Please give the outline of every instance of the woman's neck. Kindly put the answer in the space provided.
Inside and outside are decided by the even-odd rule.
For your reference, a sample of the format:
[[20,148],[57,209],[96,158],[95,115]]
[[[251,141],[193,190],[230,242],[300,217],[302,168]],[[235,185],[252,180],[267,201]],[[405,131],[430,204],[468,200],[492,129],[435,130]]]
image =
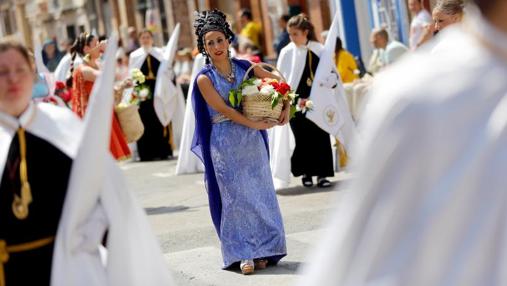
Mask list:
[[224,73],[230,73],[232,68],[230,63],[229,59],[223,59],[225,60],[213,61],[213,65],[220,71]]
[[84,60],[84,63],[90,67],[95,68],[93,69],[98,69],[97,58],[91,58],[87,60]]

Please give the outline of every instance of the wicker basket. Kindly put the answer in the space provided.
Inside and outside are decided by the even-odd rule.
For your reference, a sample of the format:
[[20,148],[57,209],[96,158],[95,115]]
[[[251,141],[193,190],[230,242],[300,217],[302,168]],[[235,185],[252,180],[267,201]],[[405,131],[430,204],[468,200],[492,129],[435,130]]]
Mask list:
[[[241,103],[242,103],[243,114],[248,118],[255,121],[260,120],[267,120],[273,122],[278,122],[283,106],[283,102],[281,99],[279,102],[273,109],[272,107],[271,102],[271,96],[267,95],[261,95],[259,92],[258,94],[246,96],[243,96]],[[243,81],[245,81],[249,73],[254,67],[259,66],[267,66],[278,72],[284,80],[283,75],[274,66],[264,63],[257,64],[253,64],[246,72]]]
[[136,141],[143,135],[144,131],[144,126],[142,122],[139,114],[137,105],[129,105],[127,106],[119,106],[115,107],[115,111],[122,130],[126,138],[128,143],[131,143]]

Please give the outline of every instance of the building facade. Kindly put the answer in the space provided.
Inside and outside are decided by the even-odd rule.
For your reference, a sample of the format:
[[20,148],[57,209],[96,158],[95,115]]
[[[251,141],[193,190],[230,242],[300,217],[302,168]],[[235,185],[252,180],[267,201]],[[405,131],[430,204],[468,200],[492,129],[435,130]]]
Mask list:
[[[263,25],[263,53],[269,58],[275,58],[273,42],[281,31],[277,21],[282,14],[296,15],[301,12],[306,13],[314,25],[317,36],[323,31],[329,29],[333,17],[337,12],[340,17],[340,35],[346,48],[355,55],[368,59],[372,49],[369,39],[370,31],[375,27],[386,26],[392,38],[407,43],[410,19],[407,0],[3,0],[0,4],[0,37],[16,37],[32,47],[34,41],[42,42],[47,39],[54,38],[58,40],[73,39],[81,32],[86,31],[101,35],[108,35],[115,30],[126,43],[129,26],[139,31],[147,26],[154,30],[158,46],[166,43],[177,22],[181,25],[179,47],[195,47],[195,39],[193,27],[194,11],[216,8],[225,12],[235,31],[239,32],[239,11],[244,8],[251,9],[254,20]],[[435,0],[423,0],[428,10]]]

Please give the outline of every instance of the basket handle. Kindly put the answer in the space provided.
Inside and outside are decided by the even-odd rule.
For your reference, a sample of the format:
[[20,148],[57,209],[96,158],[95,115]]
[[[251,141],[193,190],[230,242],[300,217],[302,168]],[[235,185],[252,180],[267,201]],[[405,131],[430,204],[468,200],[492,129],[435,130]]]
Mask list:
[[263,62],[259,63],[254,63],[249,67],[244,76],[242,81],[245,81],[249,74],[251,70],[257,66],[265,66],[269,67],[274,70],[277,71],[284,82],[287,82],[286,78],[283,75],[275,66],[266,63],[262,63]]

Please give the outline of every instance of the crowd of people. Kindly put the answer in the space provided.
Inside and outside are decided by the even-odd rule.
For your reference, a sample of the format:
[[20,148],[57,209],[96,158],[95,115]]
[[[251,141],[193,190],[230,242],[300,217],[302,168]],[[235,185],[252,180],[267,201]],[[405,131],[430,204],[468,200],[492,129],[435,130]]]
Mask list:
[[[467,11],[462,0],[438,0],[431,15],[418,0],[409,0],[409,8],[413,16],[408,47],[392,38],[384,27],[373,29],[370,40],[375,49],[367,70],[375,79],[361,80],[361,64],[344,48],[340,37],[325,40],[335,47],[330,71],[320,69],[328,55],[306,14],[280,17],[282,32],[275,43],[278,57],[275,70],[256,64],[262,61],[262,29],[247,9],[240,12],[241,36],[234,35],[224,13],[218,10],[198,12],[194,22],[197,56],[192,64],[191,49],[154,48],[152,32],[129,30],[129,40],[124,47],[91,34],[81,33],[64,56],[53,41],[45,43],[39,55],[16,42],[0,42],[0,164],[0,196],[3,231],[0,237],[0,285],[173,285],[144,213],[132,198],[116,161],[128,159],[134,151],[142,162],[172,158],[177,143],[180,156],[193,166],[184,172],[203,171],[211,218],[220,242],[224,269],[238,269],[245,275],[278,263],[287,253],[284,226],[275,191],[277,179],[287,180],[289,172],[306,187],[328,188],[335,173],[332,144],[336,146],[343,167],[350,155],[354,177],[331,222],[329,233],[306,268],[300,285],[505,285],[504,232],[507,203],[503,175],[506,165],[507,122],[505,108],[507,45],[507,2],[476,0]],[[286,81],[293,88],[296,104],[309,102],[315,85],[325,86],[331,95],[343,96],[343,85],[368,85],[369,92],[361,121],[360,134],[352,148],[325,130],[307,115],[312,105],[291,111],[292,99],[282,99],[280,117],[275,121],[247,118],[230,93],[241,86],[244,78],[261,78],[278,83]],[[161,85],[175,86],[183,98],[182,86],[188,89],[184,126],[174,126],[159,114],[170,112],[158,97]],[[114,107],[123,103],[137,104],[145,133],[130,147]],[[181,142],[174,142],[176,128],[183,128]],[[36,99],[56,97],[55,106]],[[196,163],[187,157],[191,150],[202,163]],[[419,68],[419,77],[409,76],[415,65]],[[70,91],[65,99],[59,93],[62,88]],[[34,276],[23,273],[26,268],[34,269]],[[163,70],[175,58],[177,63]],[[56,169],[46,168],[49,161]],[[135,88],[142,84],[146,91]]]

